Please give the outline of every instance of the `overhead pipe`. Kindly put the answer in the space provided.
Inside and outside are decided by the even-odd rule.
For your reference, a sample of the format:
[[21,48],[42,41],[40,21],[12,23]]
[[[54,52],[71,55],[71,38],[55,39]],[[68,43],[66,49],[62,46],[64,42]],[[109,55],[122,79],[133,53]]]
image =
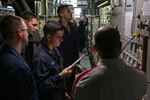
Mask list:
[[20,12],[27,11],[31,12],[31,10],[26,1],[24,0],[10,0],[12,3],[13,8],[14,7],[16,14],[16,15],[20,15],[22,13]]
[[121,6],[122,4],[122,0],[110,0],[111,5],[114,6]]

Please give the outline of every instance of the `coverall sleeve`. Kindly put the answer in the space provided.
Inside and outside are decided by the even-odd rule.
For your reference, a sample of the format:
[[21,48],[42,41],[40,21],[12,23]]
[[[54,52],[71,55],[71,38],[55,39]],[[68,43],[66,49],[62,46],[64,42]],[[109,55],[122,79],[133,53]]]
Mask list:
[[14,65],[15,68],[9,73],[10,78],[9,80],[11,84],[7,87],[10,87],[9,94],[10,92],[9,98],[16,98],[16,100],[38,100],[37,90],[36,88],[36,84],[34,79],[29,69],[21,68],[23,67],[17,67],[20,65]]
[[63,82],[59,75],[58,75],[59,73],[58,68],[57,70],[55,66],[51,66],[47,61],[48,60],[41,58],[43,57],[38,57],[34,59],[33,60],[33,65],[34,67],[33,74],[36,80],[36,82],[42,78],[46,78],[40,83],[43,84],[49,87],[50,88],[59,88],[63,83]]

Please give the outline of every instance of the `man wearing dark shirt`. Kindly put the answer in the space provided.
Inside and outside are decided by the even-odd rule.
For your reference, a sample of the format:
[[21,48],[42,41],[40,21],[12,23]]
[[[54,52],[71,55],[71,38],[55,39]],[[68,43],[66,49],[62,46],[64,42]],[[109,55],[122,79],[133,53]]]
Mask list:
[[36,86],[36,84],[29,67],[20,54],[22,49],[22,48],[26,46],[28,42],[28,37],[27,28],[25,23],[23,19],[19,17],[11,15],[6,15],[0,22],[0,29],[4,43],[4,44],[0,52],[0,94],[0,99],[3,100],[38,100],[38,96]]
[[26,11],[22,13],[21,16],[25,21],[28,29],[29,35],[28,37],[29,41],[27,46],[26,46],[24,51],[23,52],[23,56],[27,63],[28,63],[29,67],[31,67],[32,62],[32,58],[37,48],[40,41],[40,36],[38,32],[38,19],[36,15],[31,12],[28,12]]
[[[64,60],[63,64],[65,65],[63,66],[68,66],[70,65],[79,58],[79,54],[78,41],[76,30],[77,30],[77,25],[75,23],[71,22],[72,18],[72,13],[68,6],[66,5],[61,5],[60,7],[59,5],[57,12],[60,19],[60,23],[62,24],[64,28],[64,32],[63,41],[59,48],[62,53],[63,58]],[[66,78],[66,85],[67,92],[71,97],[71,91],[72,87],[75,77],[75,70],[69,78]]]
[[46,23],[44,27],[44,36],[42,41],[37,50],[37,51],[33,57],[33,73],[36,79],[38,84],[38,88],[40,100],[66,100],[65,97],[65,82],[64,78],[70,76],[72,71],[69,66],[64,69],[63,67],[61,54],[57,48],[63,40],[62,36],[63,38],[64,31],[63,27],[61,24],[54,21],[50,21]]

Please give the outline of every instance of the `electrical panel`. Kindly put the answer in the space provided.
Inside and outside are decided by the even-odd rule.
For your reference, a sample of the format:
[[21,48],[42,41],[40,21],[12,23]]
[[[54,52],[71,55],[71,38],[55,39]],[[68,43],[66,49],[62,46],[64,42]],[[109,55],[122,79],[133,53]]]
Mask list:
[[[125,16],[124,33],[123,32],[122,37],[123,47],[125,47],[122,52],[120,56],[122,57],[127,64],[132,66],[140,70],[142,70],[146,73],[147,79],[147,81],[148,87],[146,96],[143,98],[146,100],[150,100],[150,64],[149,59],[150,61],[150,9],[150,0],[126,0],[124,8],[125,8],[124,15]],[[130,9],[133,5],[133,10],[131,11],[129,11]],[[132,19],[131,21],[131,16],[128,15],[132,15]],[[127,13],[127,17],[126,15]]]
[[93,49],[92,50],[94,43],[95,45],[94,40],[94,36],[96,31],[100,26],[100,16],[90,15],[86,16],[88,17],[88,23],[87,27],[88,31],[88,44],[87,49],[90,53],[89,56],[90,62],[92,67],[95,66],[98,61],[98,57],[97,59],[98,55],[96,54],[95,53]]
[[118,4],[112,3],[115,1],[111,0],[111,10],[110,21],[111,25],[118,29],[120,31],[122,44],[122,51],[120,55],[120,56],[127,64],[132,66],[137,69],[142,70],[146,73],[148,87],[146,97],[145,95],[144,100],[150,100],[150,59],[150,0],[123,0]]
[[133,32],[132,28],[133,14],[134,9],[133,2],[132,0],[126,0],[124,7],[125,8],[124,15],[124,33],[122,35],[122,41],[123,47],[122,45],[123,49],[122,47],[123,50],[120,56],[122,57],[127,64],[141,70],[143,70],[142,67],[142,51],[143,39],[139,33]]
[[110,25],[110,11],[111,7],[110,6],[107,6],[103,7],[99,9],[100,19],[100,26],[109,25]]
[[137,30],[140,35],[145,37],[146,38],[145,45],[143,45],[145,49],[144,49],[143,53],[145,56],[142,63],[144,65],[141,67],[145,67],[145,70],[144,70],[146,74],[148,83],[148,87],[147,91],[146,100],[150,100],[150,61],[149,63],[150,57],[150,0],[136,0],[135,2],[137,3],[136,6],[137,9],[139,4],[141,6],[140,11],[138,11],[135,17],[135,19],[137,22],[135,25],[136,29],[135,27],[136,31],[135,29],[136,32]]

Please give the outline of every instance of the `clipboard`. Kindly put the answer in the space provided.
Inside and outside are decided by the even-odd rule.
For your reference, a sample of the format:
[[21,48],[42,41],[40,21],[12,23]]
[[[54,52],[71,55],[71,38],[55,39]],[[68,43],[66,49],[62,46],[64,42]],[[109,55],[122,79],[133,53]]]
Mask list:
[[84,54],[72,64],[70,66],[71,69],[75,67],[76,64],[80,61],[87,55],[88,55],[88,52],[87,52]]

